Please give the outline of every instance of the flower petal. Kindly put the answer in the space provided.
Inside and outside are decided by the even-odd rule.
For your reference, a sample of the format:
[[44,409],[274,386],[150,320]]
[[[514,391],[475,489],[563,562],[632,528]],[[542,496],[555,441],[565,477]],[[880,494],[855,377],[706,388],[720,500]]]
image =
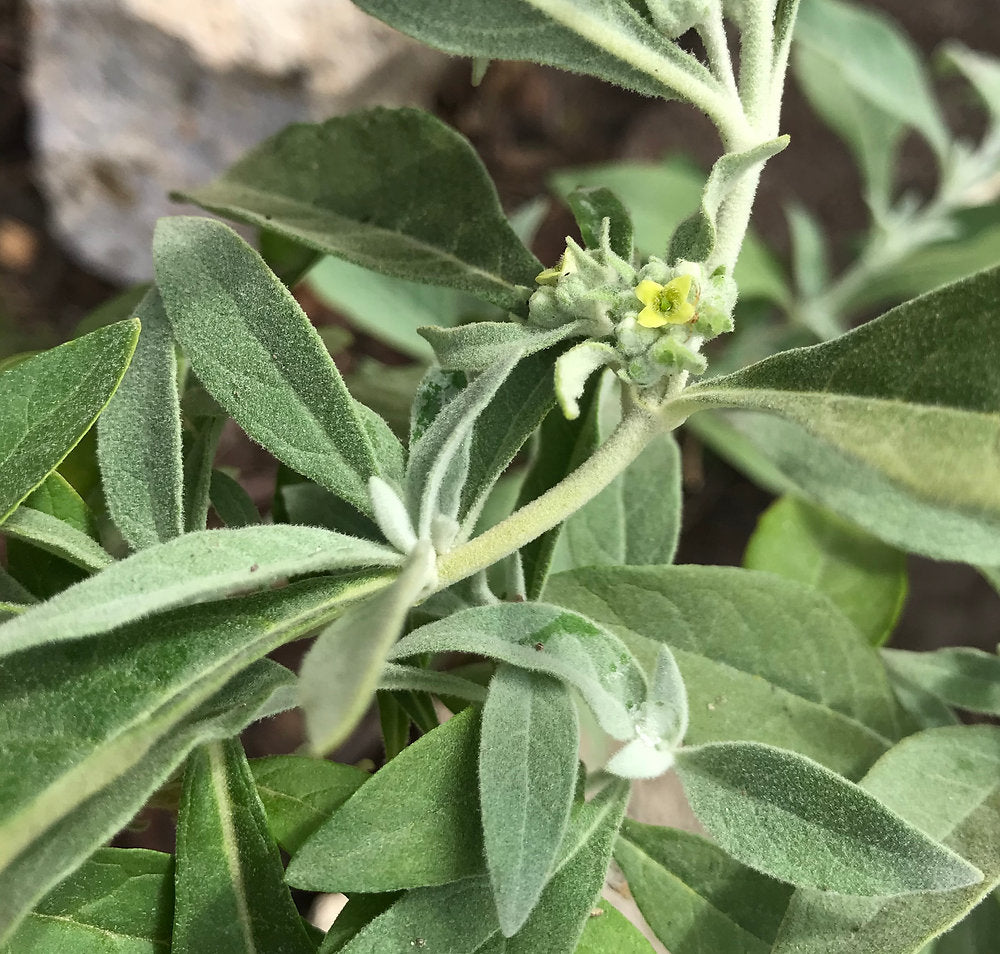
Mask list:
[[[634,290],[636,297],[646,306],[653,306],[658,299],[660,293],[664,287],[658,283],[648,279],[643,279]],[[656,327],[656,325],[647,325],[647,327]]]
[[642,326],[648,328],[659,328],[668,323],[667,317],[653,304],[647,304],[638,315],[637,322]]

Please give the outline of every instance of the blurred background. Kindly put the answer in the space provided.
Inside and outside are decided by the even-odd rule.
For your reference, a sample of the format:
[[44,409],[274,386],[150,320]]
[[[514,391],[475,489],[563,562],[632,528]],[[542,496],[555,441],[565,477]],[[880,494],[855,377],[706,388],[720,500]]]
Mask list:
[[[470,138],[490,170],[508,211],[549,194],[549,180],[559,170],[618,159],[653,160],[681,153],[706,170],[717,154],[718,142],[710,124],[686,105],[653,102],[587,78],[523,64],[494,63],[479,86],[472,86],[470,63],[424,50],[366,16],[343,0],[0,0],[0,357],[65,341],[89,312],[114,293],[151,276],[149,244],[156,217],[185,209],[171,204],[168,190],[207,182],[254,144],[292,121],[321,118],[373,103],[423,105]],[[783,125],[793,144],[767,166],[758,199],[755,226],[782,264],[789,252],[784,206],[796,200],[814,212],[827,228],[836,265],[847,260],[867,219],[859,177],[845,147],[814,115],[791,82]],[[770,498],[684,435],[686,510],[680,562],[739,563],[748,537]],[[961,642],[992,650],[1000,634],[1000,603],[989,586],[970,569],[912,559],[911,594],[895,644],[914,649]],[[928,56],[946,38],[957,38],[972,48],[1000,55],[1000,21],[992,0],[875,0],[866,5],[889,12]],[[222,462],[237,467],[259,506],[268,509],[275,466],[233,429],[222,443]],[[339,364],[368,390],[391,386],[357,375],[372,358],[405,372],[409,358],[355,328],[340,338]],[[949,120],[957,134],[976,136],[984,123],[965,86],[948,78],[939,87]],[[544,208],[534,250],[544,262],[555,261],[574,225],[555,199]],[[923,144],[913,137],[904,144],[901,186],[926,192],[934,184],[934,165]],[[336,338],[347,320],[303,287],[296,292],[315,323]],[[358,395],[376,405],[379,395]]]

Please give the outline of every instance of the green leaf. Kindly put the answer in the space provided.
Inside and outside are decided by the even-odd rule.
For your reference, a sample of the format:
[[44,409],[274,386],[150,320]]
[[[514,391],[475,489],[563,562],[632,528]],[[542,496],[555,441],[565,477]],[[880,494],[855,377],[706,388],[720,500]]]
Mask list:
[[194,434],[186,441],[184,464],[184,483],[183,492],[185,516],[185,531],[196,532],[206,529],[210,503],[211,479],[216,453],[227,418],[222,414],[217,416],[210,416],[197,420]]
[[0,599],[9,604],[22,604],[18,611],[37,601],[31,593],[4,569],[0,565]]
[[973,648],[961,647],[943,649],[931,652],[911,652],[899,650],[883,650],[883,659],[891,672],[956,708],[989,715],[1000,716],[1000,658]]
[[[1000,269],[981,273],[907,303],[831,342],[784,352],[734,374],[692,386],[676,404],[677,410],[711,406],[735,407],[781,414],[814,438],[819,450],[804,457],[800,446],[794,478],[805,485],[807,495],[887,541],[937,558],[990,563],[1000,544],[1000,483],[994,479],[1000,460],[1000,380],[994,372],[1000,360],[1000,319],[993,303],[1000,292]],[[881,500],[892,490],[892,497],[910,501],[908,512]],[[844,471],[855,471],[847,480],[851,492],[835,492]],[[923,520],[913,520],[913,504],[917,504]]]
[[134,319],[112,325],[28,359],[0,374],[0,523],[53,471],[80,440],[109,401],[127,368],[138,339],[139,322]]
[[1000,899],[995,893],[985,899],[946,934],[921,951],[921,954],[989,954],[995,946],[996,938],[1000,936]]
[[803,890],[796,891],[774,947],[774,954],[915,954],[926,942],[958,921],[1000,883],[1000,729],[992,726],[957,726],[930,730],[904,739],[877,763],[862,782],[863,787],[927,835],[943,842],[986,873],[983,881],[971,887],[891,898],[859,899]]
[[[461,502],[468,474],[475,424],[516,366],[521,352],[515,351],[480,374],[441,407],[429,425],[411,446],[406,475],[405,497],[408,512],[415,521],[415,529],[419,539],[430,540],[437,517],[442,516],[457,520],[461,515]],[[475,488],[475,498],[484,501],[491,485]],[[468,530],[478,517],[478,507],[466,522]],[[444,540],[442,549],[451,544],[453,540]]]
[[956,41],[947,41],[940,52],[946,61],[958,69],[977,92],[991,114],[994,125],[1000,122],[1000,61],[994,56],[974,51]]
[[[258,615],[250,637],[238,608],[227,605],[224,617],[216,610],[215,631],[204,628],[184,632],[181,619],[164,616],[162,625],[127,628],[102,643],[80,643],[28,652],[3,663],[3,705],[5,717],[0,743],[4,769],[0,781],[0,942],[41,896],[129,822],[153,792],[162,785],[195,744],[237,734],[251,722],[286,706],[291,673],[269,660],[254,661],[280,641]],[[220,631],[231,641],[222,652],[218,646]]]
[[830,283],[830,261],[827,239],[822,225],[810,211],[798,203],[791,203],[785,209],[791,243],[792,271],[796,287],[800,295],[807,299],[819,295]]
[[294,855],[285,875],[291,885],[312,890],[355,892],[379,892],[453,882],[482,872],[483,864],[477,788],[478,714],[469,708],[402,751],[368,781],[317,830]]
[[459,324],[463,317],[475,311],[475,300],[454,289],[426,285],[377,272],[338,258],[326,256],[308,273],[308,286],[323,303],[347,316],[353,326],[411,357],[423,361],[430,361],[433,355],[426,341],[417,332],[418,328],[429,325],[451,327]]
[[369,778],[368,774],[352,766],[334,763],[326,760],[292,755],[280,755],[250,760],[249,766],[267,817],[269,830],[280,846],[291,854],[295,853],[307,838]]
[[200,381],[253,439],[295,470],[311,478],[366,513],[369,507],[366,482],[371,475],[397,476],[384,474],[366,416],[353,401],[318,334],[289,292],[267,268],[258,254],[224,224],[206,219],[181,217],[160,220],[154,240],[154,258],[159,288],[175,334]]
[[386,663],[383,667],[379,681],[379,688],[391,690],[416,690],[436,695],[443,700],[455,701],[462,700],[478,703],[486,702],[487,690],[477,683],[467,679],[444,672],[413,666],[408,666]]
[[174,927],[171,954],[256,954],[259,950],[287,954],[312,954],[315,950],[284,881],[280,854],[267,829],[267,820],[239,739],[205,744],[192,754],[185,769],[177,830]]
[[748,569],[762,570],[807,584],[826,594],[875,646],[883,644],[891,634],[902,610],[908,587],[905,553],[885,544],[835,516],[793,497],[785,497],[773,504],[761,518],[744,554],[744,564]]
[[490,491],[555,404],[554,386],[552,369],[554,358],[551,352],[541,352],[529,356],[520,361],[499,389],[475,424],[470,452],[470,463],[462,498],[463,529],[471,530]]
[[374,109],[320,123],[292,125],[251,152],[213,183],[182,196],[211,211],[267,228],[314,249],[394,277],[467,291],[507,310],[522,310],[541,266],[514,233],[502,211],[492,182],[468,141],[429,114],[413,109]]
[[[671,157],[660,163],[618,162],[556,172],[551,179],[552,189],[565,200],[578,187],[606,187],[617,195],[631,215],[636,249],[642,255],[664,255],[670,237],[680,224],[698,209],[706,179],[706,175],[683,158]],[[738,285],[741,298],[764,298],[781,304],[789,302],[791,296],[782,270],[774,256],[752,231],[747,236],[733,276]]]
[[0,527],[0,534],[28,543],[69,562],[91,573],[95,573],[111,565],[113,561],[110,555],[91,537],[58,518],[24,504],[17,508]]
[[681,519],[681,461],[679,448],[671,434],[656,437],[632,464],[604,490],[570,517],[564,524],[554,553],[552,567],[553,572],[587,566],[668,564],[673,560],[679,538]]
[[707,950],[738,954],[768,954],[794,889],[740,864],[713,843],[696,834],[626,820],[615,848],[615,858],[627,878],[630,890],[651,928],[673,954],[695,954]]
[[170,950],[173,897],[173,859],[169,854],[141,849],[103,848],[46,896],[26,919],[18,931],[2,949],[3,954],[28,954],[32,952],[60,952],[64,954],[86,954],[100,950],[123,954],[165,954]]
[[282,522],[305,526],[318,526],[363,539],[384,542],[384,538],[374,521],[318,485],[309,481],[279,483],[275,510],[283,510]]
[[223,471],[212,470],[210,482],[210,501],[218,516],[226,526],[232,529],[260,524],[261,520],[258,510],[247,492],[238,482]]
[[299,702],[304,712],[307,736],[315,754],[327,753],[343,741],[354,727],[373,698],[386,654],[403,630],[410,610],[419,598],[426,585],[436,557],[428,543],[419,543],[398,577],[387,587],[348,611],[321,633],[301,664]]
[[668,261],[673,262],[680,259],[696,262],[706,261],[715,249],[717,217],[724,202],[747,176],[759,171],[768,160],[787,147],[790,138],[785,135],[742,152],[725,153],[714,165],[705,183],[699,208],[693,216],[680,224],[671,237],[668,253]]
[[458,9],[448,0],[425,0],[418,7],[404,0],[357,0],[360,8],[416,39],[450,53],[490,59],[528,60],[577,72],[583,72],[658,99],[677,95],[663,76],[680,74],[686,85],[715,91],[717,84],[707,69],[662,35],[624,0],[578,0],[570,5],[544,0],[508,0],[500,8],[484,0],[471,0]]
[[177,362],[172,332],[159,295],[155,288],[149,291],[135,311],[143,326],[132,361],[118,389],[98,423],[98,451],[103,489],[108,510],[122,535],[135,550],[179,536],[184,530],[180,408],[177,381]]
[[653,954],[652,947],[635,926],[608,902],[601,900],[593,909],[586,923],[579,942],[575,950],[575,954]]
[[600,248],[605,218],[609,221],[609,245],[612,250],[627,262],[631,262],[634,254],[632,221],[628,211],[622,202],[611,190],[604,187],[575,188],[567,197],[567,202],[575,218],[585,244],[588,249]]
[[376,697],[385,758],[385,762],[389,762],[405,749],[409,742],[410,737],[411,721],[409,716],[397,700],[396,695],[392,692],[377,691]]
[[888,270],[874,276],[849,299],[847,306],[853,314],[887,303],[893,304],[925,293],[994,266],[1000,258],[1000,212],[995,205],[954,211],[949,218],[949,225],[954,233],[947,240],[921,246]]
[[551,347],[582,330],[587,321],[582,320],[547,330],[540,330],[515,322],[479,321],[453,328],[422,327],[419,334],[431,344],[439,366],[445,369],[455,369],[473,372],[482,372],[508,359],[514,351],[526,356]]
[[347,905],[343,908],[321,944],[318,954],[334,954],[341,951],[364,927],[394,904],[401,897],[400,893],[386,893],[384,894],[356,894],[350,898]]
[[877,115],[891,125],[904,124],[920,131],[941,160],[949,153],[951,137],[943,121],[917,50],[907,37],[883,14],[837,0],[807,0],[801,4],[795,32],[797,74],[817,81],[804,83],[807,93],[818,93],[826,86],[824,95],[812,95],[812,105],[831,126],[857,148],[862,122],[869,131]]
[[677,770],[693,810],[717,842],[738,861],[783,881],[844,895],[889,896],[924,891],[944,891],[979,883],[983,876],[978,869],[901,818],[871,794],[803,756],[759,743],[725,741],[682,750],[677,755]]
[[[618,389],[616,384],[609,385],[606,373],[583,398],[583,411],[577,419],[570,421],[563,414],[561,408],[551,410],[541,424],[537,451],[522,485],[517,500],[518,508],[536,499],[561,481],[595,451],[601,440],[601,412],[605,397],[612,401]],[[544,588],[562,531],[562,527],[557,527],[522,547],[520,552],[528,599],[538,600]]]
[[647,694],[646,679],[638,664],[621,641],[586,618],[554,606],[536,603],[519,603],[469,608],[419,628],[395,645],[389,655],[390,661],[426,653],[455,652],[474,652],[530,671],[553,676],[577,690],[594,713],[603,729],[615,738],[629,740],[636,736],[636,721]]
[[259,230],[257,247],[268,266],[287,288],[292,289],[300,282],[319,261],[321,257],[315,250],[305,247],[291,239],[264,228]]
[[54,471],[23,501],[25,506],[52,516],[94,540],[99,538],[96,516],[75,489],[60,472]]
[[458,954],[573,954],[604,880],[612,847],[628,798],[628,786],[618,782],[607,787],[590,801],[576,806],[560,854],[560,864],[530,918],[514,938],[506,939],[501,935],[487,876],[471,877],[450,884],[411,890],[382,915],[368,924],[343,950],[344,954],[398,954],[412,946]]
[[804,586],[763,573],[724,567],[679,566],[581,569],[552,577],[544,597],[588,616],[620,637],[650,671],[660,644],[667,644],[676,658],[689,696],[690,722],[686,737],[689,743],[739,739],[753,740],[796,750],[849,777],[860,778],[898,734],[895,703],[875,651],[825,597]]
[[502,933],[508,939],[522,927],[539,900],[556,859],[569,822],[578,773],[579,729],[575,706],[566,686],[550,677],[501,665],[492,679],[483,713],[479,754],[479,788],[486,858]]
[[377,545],[316,528],[274,525],[193,533],[136,553],[0,627],[0,656],[45,643],[79,639],[179,605],[218,597],[241,590],[262,588],[289,576],[360,566],[389,565],[399,562],[399,555]]

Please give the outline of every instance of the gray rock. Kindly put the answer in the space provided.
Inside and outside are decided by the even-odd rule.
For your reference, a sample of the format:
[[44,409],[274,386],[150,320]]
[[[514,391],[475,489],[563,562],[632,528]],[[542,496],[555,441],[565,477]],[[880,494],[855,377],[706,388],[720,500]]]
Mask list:
[[444,61],[359,11],[349,0],[30,0],[31,71],[29,76],[39,177],[50,203],[53,229],[77,258],[100,275],[127,283],[151,276],[150,242],[156,218],[184,210],[167,199],[170,189],[195,186],[210,180],[254,145],[292,121],[321,118],[372,103],[419,103],[427,97]]

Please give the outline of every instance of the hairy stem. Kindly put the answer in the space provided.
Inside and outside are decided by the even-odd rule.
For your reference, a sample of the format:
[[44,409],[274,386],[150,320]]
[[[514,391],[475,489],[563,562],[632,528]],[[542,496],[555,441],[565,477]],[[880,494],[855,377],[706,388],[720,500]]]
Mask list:
[[705,22],[696,27],[703,42],[713,74],[731,94],[735,100],[739,98],[734,69],[720,8],[716,7]]
[[707,114],[722,132],[724,138],[745,135],[746,122],[737,97],[731,96],[701,62],[672,44],[666,46],[666,53],[652,49],[641,41],[621,31],[610,29],[607,19],[597,13],[584,10],[572,0],[526,0],[533,6],[623,62],[652,77]]
[[438,566],[440,589],[444,588],[489,566],[561,523],[594,497],[627,468],[654,436],[671,426],[659,413],[633,405],[616,429],[591,457],[554,487],[486,532],[440,558]]

